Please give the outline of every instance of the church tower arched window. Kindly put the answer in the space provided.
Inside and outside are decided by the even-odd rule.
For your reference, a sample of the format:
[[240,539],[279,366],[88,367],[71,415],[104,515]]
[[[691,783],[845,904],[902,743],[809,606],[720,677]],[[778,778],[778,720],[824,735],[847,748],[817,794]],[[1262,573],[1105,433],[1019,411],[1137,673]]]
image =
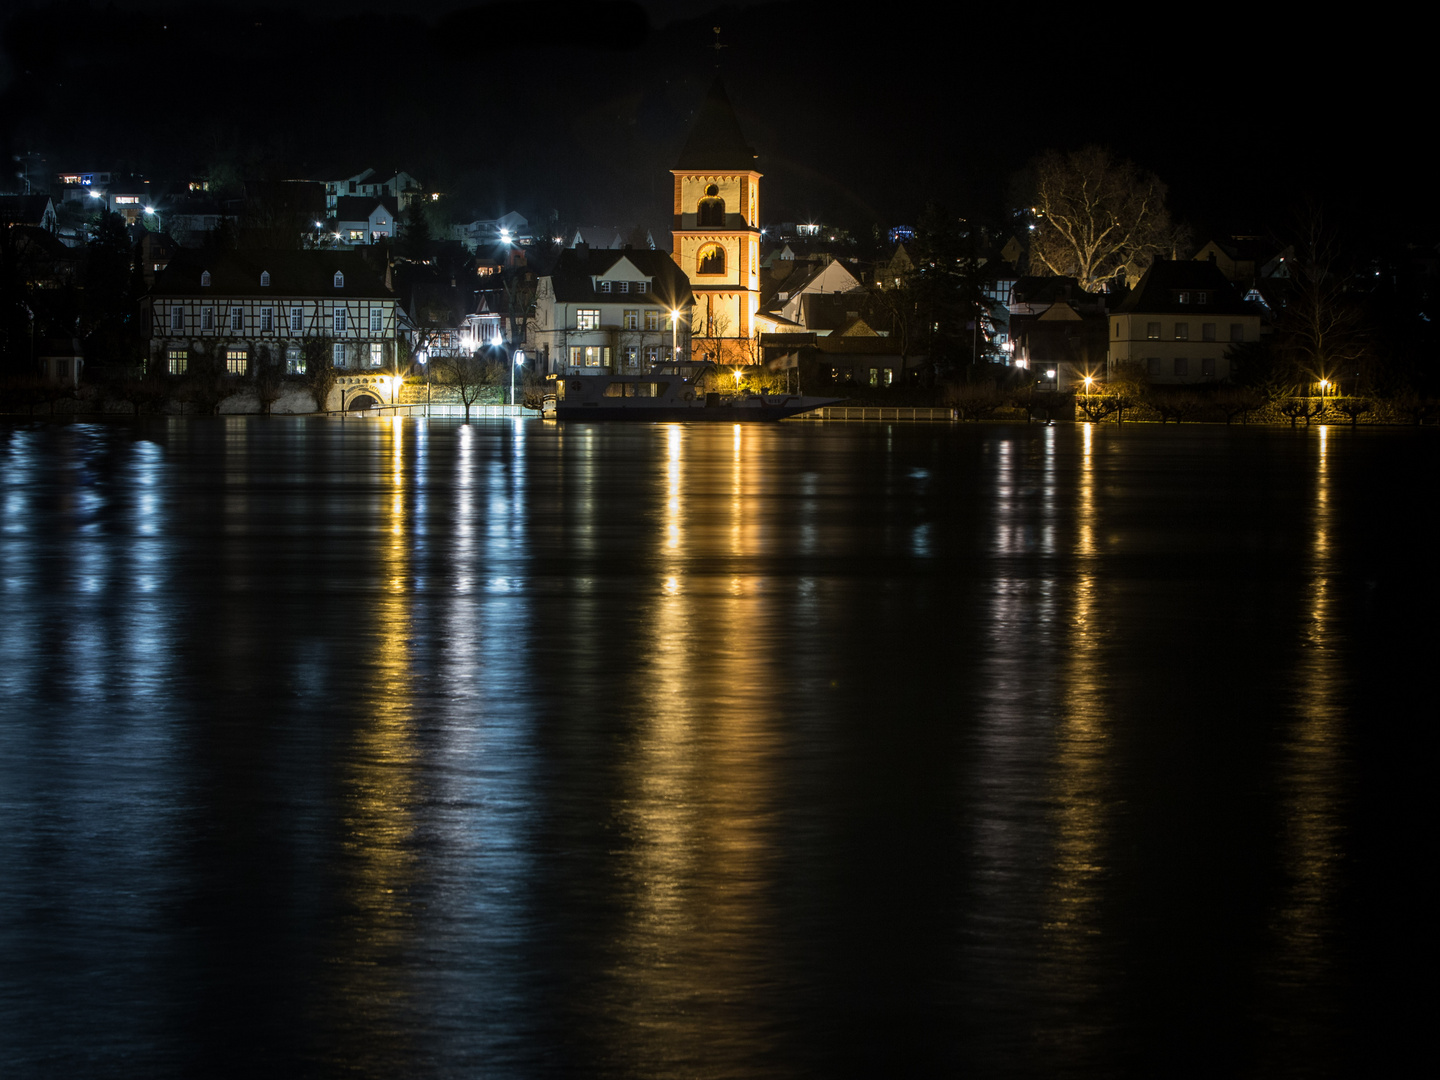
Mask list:
[[701,275],[722,275],[726,272],[724,248],[720,244],[711,243],[702,247],[698,253],[697,260],[697,273]]
[[725,223],[725,200],[719,196],[718,186],[714,184],[707,185],[705,197],[699,200],[697,222],[699,226],[710,226],[723,227]]

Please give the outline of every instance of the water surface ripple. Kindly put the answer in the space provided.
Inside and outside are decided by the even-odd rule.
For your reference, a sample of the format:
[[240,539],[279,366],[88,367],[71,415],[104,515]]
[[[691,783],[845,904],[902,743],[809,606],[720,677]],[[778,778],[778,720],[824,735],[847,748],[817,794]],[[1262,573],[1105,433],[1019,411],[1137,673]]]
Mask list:
[[1435,432],[1061,426],[612,425],[220,418],[0,428],[0,619],[9,639],[0,690],[0,1076],[692,1077],[856,1075],[1346,1075],[1404,1059],[1430,1021],[1406,984],[1434,958],[1427,907],[1429,708],[1411,699],[1434,665],[1432,536],[1437,458]]

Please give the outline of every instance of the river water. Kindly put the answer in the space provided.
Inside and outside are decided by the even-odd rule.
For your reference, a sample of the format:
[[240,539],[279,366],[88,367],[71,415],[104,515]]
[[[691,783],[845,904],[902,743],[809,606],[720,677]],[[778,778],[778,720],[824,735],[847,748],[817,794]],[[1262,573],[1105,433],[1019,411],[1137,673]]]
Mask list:
[[693,1077],[860,1075],[1351,1075],[1403,1059],[1434,1018],[1407,978],[1433,964],[1428,787],[1435,687],[1433,522],[1440,443],[1433,431],[1130,426],[628,425],[236,417],[0,428],[0,627],[0,1076]]

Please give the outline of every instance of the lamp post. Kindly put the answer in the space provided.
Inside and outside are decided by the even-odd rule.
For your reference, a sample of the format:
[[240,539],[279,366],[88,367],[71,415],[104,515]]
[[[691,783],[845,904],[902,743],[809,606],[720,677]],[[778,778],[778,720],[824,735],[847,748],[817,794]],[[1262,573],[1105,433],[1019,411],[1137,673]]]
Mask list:
[[[100,201],[100,205],[97,211],[100,215],[103,223],[105,213],[109,209],[105,202],[105,197],[103,192],[96,191],[92,188],[89,192],[90,197]],[[95,233],[98,234],[98,225]]]
[[431,385],[427,361],[428,357],[427,353],[422,349],[417,355],[417,359],[425,374],[427,391],[426,415],[427,421],[430,416],[431,394]]
[[676,362],[679,360],[678,353],[678,324],[679,314],[678,309],[672,309],[670,315],[670,319],[672,326],[672,362]]
[[515,377],[516,369],[523,365],[524,361],[524,350],[516,350],[514,357],[514,362],[511,366],[511,378],[510,401],[512,408],[515,403]]

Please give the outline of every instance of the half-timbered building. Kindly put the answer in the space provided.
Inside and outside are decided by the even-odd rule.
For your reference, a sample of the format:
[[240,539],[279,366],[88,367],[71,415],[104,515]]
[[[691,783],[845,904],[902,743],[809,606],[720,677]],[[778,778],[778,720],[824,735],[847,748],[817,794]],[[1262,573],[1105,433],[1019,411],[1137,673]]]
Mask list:
[[220,253],[183,250],[158,275],[144,302],[151,371],[179,375],[200,360],[236,376],[250,374],[261,364],[282,364],[289,373],[300,373],[318,343],[338,370],[394,370],[397,360],[398,308],[388,269],[378,270],[358,251],[251,251]]

